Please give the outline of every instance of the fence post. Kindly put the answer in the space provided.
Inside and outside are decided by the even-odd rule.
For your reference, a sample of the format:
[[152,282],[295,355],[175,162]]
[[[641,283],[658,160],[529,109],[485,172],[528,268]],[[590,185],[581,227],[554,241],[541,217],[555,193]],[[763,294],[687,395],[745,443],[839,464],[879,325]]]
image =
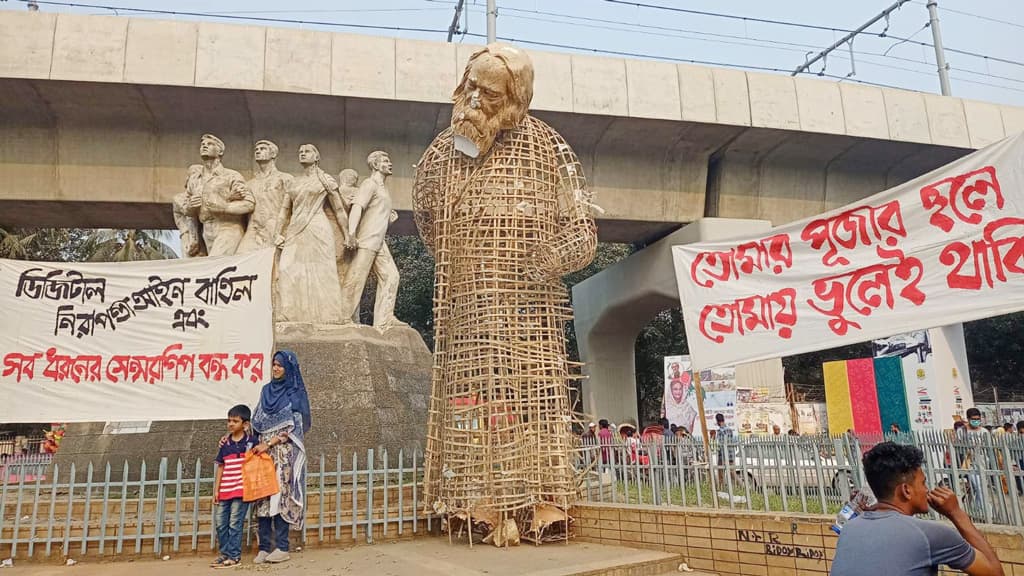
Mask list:
[[46,544],[45,554],[48,558],[51,554],[51,549],[53,537],[53,531],[55,520],[56,497],[58,484],[59,472],[59,465],[55,463],[51,485],[51,492]]
[[30,537],[28,543],[28,555],[30,558],[34,555],[35,533],[36,529],[39,504],[39,499],[42,474],[37,474],[36,479],[33,502],[33,506],[30,530]]
[[412,519],[413,525],[413,534],[417,534],[418,524],[418,516],[419,512],[418,501],[418,490],[419,478],[417,462],[418,450],[414,448],[412,459],[412,467],[413,483],[412,487],[413,505],[413,515]]
[[125,527],[127,500],[129,468],[129,464],[126,459],[123,464],[122,475],[121,494],[119,516],[119,522],[117,534],[117,539],[115,547],[115,553],[121,554],[123,549],[123,541],[125,533]]
[[374,471],[374,449],[368,449],[367,456],[367,487],[366,491],[367,497],[367,510],[366,539],[367,543],[373,543],[373,519],[374,513],[373,509]]
[[[11,544],[11,558],[14,558],[16,555],[20,526],[21,509],[23,496],[25,475],[25,468],[23,464],[18,477],[18,482],[16,503],[14,521]],[[2,514],[3,510],[0,510],[0,514]]]
[[160,555],[162,548],[162,540],[165,515],[165,484],[167,477],[167,457],[161,458],[158,471],[156,513],[156,518],[154,536],[154,555]]
[[75,462],[71,462],[70,475],[68,489],[68,500],[66,514],[62,549],[65,556],[70,556],[70,532],[73,513],[73,500],[75,484],[76,470]]
[[358,515],[357,516],[358,490],[358,480],[357,476],[358,464],[358,453],[353,450],[352,461],[352,467],[351,471],[352,481],[352,492],[351,496],[352,500],[352,508],[351,531],[353,543],[356,541],[357,537]]
[[342,476],[341,472],[342,468],[342,458],[340,449],[336,454],[336,463],[335,476],[336,480],[335,487],[335,532],[334,539],[336,544],[340,543],[341,527],[341,496]]
[[398,477],[399,481],[398,490],[398,511],[399,515],[398,524],[398,535],[402,535],[404,530],[404,450],[400,449],[398,457]]
[[390,464],[387,449],[383,447],[382,451],[383,467],[383,516],[382,537],[386,539],[389,516],[389,482]]
[[110,487],[111,468],[108,460],[105,466],[104,478],[103,499],[99,543],[99,555],[102,556],[105,550],[105,543],[107,538],[106,531],[108,516],[109,495]]

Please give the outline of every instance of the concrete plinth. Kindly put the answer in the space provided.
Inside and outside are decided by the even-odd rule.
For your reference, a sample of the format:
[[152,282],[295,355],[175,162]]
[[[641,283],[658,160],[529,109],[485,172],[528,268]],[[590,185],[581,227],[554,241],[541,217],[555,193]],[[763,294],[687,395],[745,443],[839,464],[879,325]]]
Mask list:
[[[333,468],[337,452],[342,452],[344,467],[351,466],[354,451],[364,463],[368,449],[387,449],[391,459],[397,458],[400,448],[410,457],[410,449],[424,446],[432,361],[431,353],[417,332],[409,327],[396,327],[383,334],[368,326],[317,326],[305,324],[279,324],[276,336],[277,349],[291,349],[298,357],[311,404],[313,427],[305,438],[311,466],[316,466],[322,453]],[[174,478],[177,460],[181,459],[185,475],[190,474],[199,458],[204,469],[209,469],[217,452],[217,440],[225,431],[225,420],[152,422],[149,432],[128,434],[104,433],[104,423],[70,424],[56,460],[65,478],[73,461],[80,481],[90,461],[97,467],[97,480],[103,476],[105,462],[111,462],[112,478],[120,479],[125,460],[130,463],[129,477],[137,478],[141,461],[147,461],[147,478],[155,478],[161,457],[169,459],[168,477]],[[258,398],[249,400],[250,407],[255,408]]]

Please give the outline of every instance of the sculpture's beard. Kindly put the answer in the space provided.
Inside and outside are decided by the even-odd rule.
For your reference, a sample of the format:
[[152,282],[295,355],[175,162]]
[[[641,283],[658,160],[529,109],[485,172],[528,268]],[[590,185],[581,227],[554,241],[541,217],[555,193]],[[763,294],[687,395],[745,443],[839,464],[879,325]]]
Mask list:
[[468,97],[460,97],[455,103],[452,115],[452,125],[455,146],[458,151],[472,158],[476,158],[490,150],[494,143],[500,131],[500,122],[498,118],[488,116],[478,109],[472,108],[468,102]]

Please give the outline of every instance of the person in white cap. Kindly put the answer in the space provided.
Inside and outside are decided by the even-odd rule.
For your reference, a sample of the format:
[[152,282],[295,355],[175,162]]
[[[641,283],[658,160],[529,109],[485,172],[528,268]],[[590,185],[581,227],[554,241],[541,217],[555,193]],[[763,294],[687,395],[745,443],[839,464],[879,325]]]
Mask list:
[[584,444],[587,445],[596,443],[596,428],[597,426],[595,422],[589,422],[588,430],[581,435],[581,439]]

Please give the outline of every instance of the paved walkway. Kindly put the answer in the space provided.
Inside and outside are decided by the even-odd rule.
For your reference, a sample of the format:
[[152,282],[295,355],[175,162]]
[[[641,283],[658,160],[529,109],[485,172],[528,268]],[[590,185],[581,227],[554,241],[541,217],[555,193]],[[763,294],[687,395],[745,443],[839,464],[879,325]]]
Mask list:
[[[265,573],[269,576],[332,576],[355,575],[394,576],[462,576],[477,575],[500,576],[566,576],[576,574],[596,573],[622,565],[671,559],[674,555],[660,552],[574,542],[568,545],[552,543],[541,546],[526,545],[506,550],[487,545],[475,545],[471,551],[465,543],[449,545],[446,538],[425,538],[417,540],[340,549],[316,549],[293,553],[291,561],[277,565],[251,565],[251,556],[244,559],[246,563],[237,568],[217,571],[223,573]],[[180,576],[216,572],[207,566],[214,556],[172,558],[168,561],[144,560],[107,562],[83,560],[74,566],[38,565],[20,562],[12,568],[0,569],[0,576]]]

